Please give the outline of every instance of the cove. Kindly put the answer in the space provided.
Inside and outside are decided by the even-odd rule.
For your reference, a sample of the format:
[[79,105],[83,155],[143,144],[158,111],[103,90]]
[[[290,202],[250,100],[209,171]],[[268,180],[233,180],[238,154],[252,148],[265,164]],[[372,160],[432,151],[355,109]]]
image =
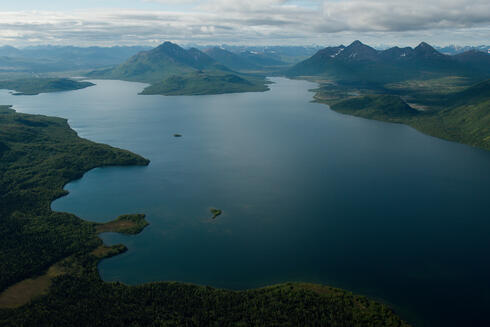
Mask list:
[[[16,97],[0,91],[1,103],[12,104],[17,111],[65,117],[81,137],[134,151],[152,160],[149,167],[116,167],[95,169],[65,187],[71,194],[52,203],[53,210],[72,212],[87,220],[104,222],[126,213],[145,213],[150,224],[139,236],[103,235],[107,244],[123,243],[129,247],[129,252],[101,262],[99,269],[103,280],[135,284],[153,281],[180,281],[233,289],[253,288],[286,281],[304,281],[328,284],[388,302],[404,317],[417,326],[489,325],[487,313],[490,302],[490,237],[490,153],[485,151],[423,135],[408,126],[373,121],[339,114],[320,104],[311,103],[313,83],[274,78],[270,92],[260,93],[169,97],[136,95],[144,88],[144,84],[115,81],[92,81],[96,86],[81,90],[28,97]],[[210,218],[210,208],[219,208],[223,213],[214,220]]]

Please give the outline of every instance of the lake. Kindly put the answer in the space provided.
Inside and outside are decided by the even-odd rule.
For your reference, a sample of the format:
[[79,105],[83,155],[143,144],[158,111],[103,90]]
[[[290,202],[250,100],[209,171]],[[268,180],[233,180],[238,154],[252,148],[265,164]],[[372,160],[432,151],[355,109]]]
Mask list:
[[[263,93],[168,97],[137,95],[145,84],[116,81],[93,81],[97,86],[77,91],[29,96],[15,96],[0,90],[0,104],[13,104],[17,111],[65,117],[81,137],[131,150],[151,160],[149,167],[116,167],[95,169],[65,187],[71,194],[52,203],[53,210],[72,212],[87,220],[105,222],[125,213],[145,213],[150,224],[141,234],[132,237],[110,233],[101,235],[107,244],[123,243],[130,249],[127,253],[100,262],[99,269],[103,280],[135,284],[153,281],[180,281],[233,289],[253,288],[286,281],[304,281],[328,284],[372,297],[390,304],[404,317],[418,326],[479,326],[490,325],[490,152],[424,135],[407,126],[368,120],[336,113],[324,105],[311,102],[313,83],[272,77],[271,91]],[[222,209],[224,214],[212,221],[211,207]]]

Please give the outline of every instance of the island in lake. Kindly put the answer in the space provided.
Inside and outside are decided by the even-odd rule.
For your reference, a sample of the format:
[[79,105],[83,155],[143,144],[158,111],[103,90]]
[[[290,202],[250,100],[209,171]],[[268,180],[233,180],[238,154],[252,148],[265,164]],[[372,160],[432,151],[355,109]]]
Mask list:
[[211,219],[215,219],[222,214],[222,210],[221,209],[211,208],[210,211],[212,215]]

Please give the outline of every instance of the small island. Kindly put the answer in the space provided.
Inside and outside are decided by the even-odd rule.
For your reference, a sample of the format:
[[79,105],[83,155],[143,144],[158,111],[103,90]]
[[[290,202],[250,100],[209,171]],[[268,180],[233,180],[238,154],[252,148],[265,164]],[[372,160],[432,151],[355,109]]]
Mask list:
[[221,209],[211,208],[210,211],[212,215],[212,218],[210,219],[215,219],[222,214],[222,210]]
[[101,224],[96,224],[95,228],[97,234],[109,232],[115,232],[123,234],[134,235],[140,233],[149,223],[145,219],[145,214],[128,214],[120,216],[115,220],[107,223]]

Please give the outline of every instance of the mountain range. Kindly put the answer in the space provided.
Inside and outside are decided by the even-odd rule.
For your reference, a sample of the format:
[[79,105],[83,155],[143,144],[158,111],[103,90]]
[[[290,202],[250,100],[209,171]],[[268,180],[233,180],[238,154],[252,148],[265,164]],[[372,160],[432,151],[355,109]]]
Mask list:
[[93,47],[55,46],[33,46],[20,49],[10,46],[2,46],[0,49],[0,72],[27,72],[31,73],[56,72],[81,69],[90,69],[123,63],[129,57],[141,51],[148,50],[148,47],[140,46]]
[[478,79],[490,77],[490,55],[484,52],[472,50],[453,56],[446,55],[439,52],[424,41],[414,48],[408,47],[403,48],[395,47],[385,50],[377,50],[357,40],[348,46],[327,47],[319,51],[310,58],[295,65],[284,73],[288,76],[325,76],[339,81],[376,84],[383,84],[411,79],[428,78],[434,78],[451,74]]
[[440,53],[452,55],[462,53],[467,51],[474,50],[483,52],[490,53],[490,47],[489,45],[469,46],[464,46],[450,45],[448,46],[440,47],[436,47],[436,48]]

